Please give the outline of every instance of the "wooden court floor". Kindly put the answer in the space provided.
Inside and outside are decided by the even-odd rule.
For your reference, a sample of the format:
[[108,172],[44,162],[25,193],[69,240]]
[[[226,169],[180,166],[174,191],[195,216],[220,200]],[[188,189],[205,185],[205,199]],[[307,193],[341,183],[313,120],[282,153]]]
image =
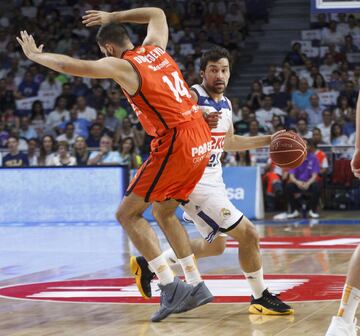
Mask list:
[[[326,300],[312,300],[307,293],[315,288],[311,284],[298,295],[292,294],[296,301],[311,300],[302,302],[289,302],[295,309],[295,316],[267,316],[249,315],[247,298],[243,298],[241,303],[214,303],[184,314],[173,315],[160,323],[149,323],[149,317],[157,308],[158,304],[140,303],[133,304],[121,303],[96,303],[91,299],[87,302],[56,302],[25,300],[0,296],[0,336],[91,335],[101,336],[124,335],[128,336],[167,335],[222,335],[266,336],[275,335],[324,335],[332,315],[337,312],[338,300],[328,300],[326,286],[330,286],[333,280],[329,277],[324,280],[324,288],[319,290],[320,296]],[[40,226],[0,227],[0,287],[12,286],[20,284],[37,283],[81,279],[85,280],[129,278],[128,258],[135,251],[121,230],[113,224],[106,226],[67,225],[63,224],[56,227],[44,225]],[[360,237],[360,226],[354,223],[339,225],[334,221],[330,224],[317,224],[289,223],[270,225],[264,224],[258,225],[259,233],[267,240],[262,246],[264,273],[285,278],[294,274],[304,279],[308,275],[344,275],[355,243],[351,241],[351,237]],[[237,260],[237,250],[231,242],[223,255],[200,260],[199,265],[201,272],[210,276],[225,275],[242,275]],[[286,239],[305,239],[305,247],[288,247],[283,247]],[[229,286],[229,280],[215,280],[220,290]],[[336,249],[328,243],[326,237],[340,245]],[[339,297],[341,290],[338,278],[335,290]],[[314,249],[318,237],[326,240]],[[192,237],[196,236],[193,227],[188,227]]]

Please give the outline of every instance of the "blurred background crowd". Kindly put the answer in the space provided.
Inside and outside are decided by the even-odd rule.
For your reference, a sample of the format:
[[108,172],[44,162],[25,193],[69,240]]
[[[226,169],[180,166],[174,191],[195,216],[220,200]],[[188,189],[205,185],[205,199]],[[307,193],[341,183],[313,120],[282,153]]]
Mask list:
[[[15,38],[19,31],[25,29],[35,35],[35,40],[45,45],[44,50],[66,54],[76,58],[97,59],[101,56],[95,40],[96,30],[83,27],[81,18],[87,9],[120,10],[118,1],[80,0],[16,0],[9,3],[1,2],[0,33],[0,162],[3,166],[46,166],[122,164],[136,169],[148,155],[151,139],[146,135],[118,86],[111,81],[70,77],[47,69],[29,61],[23,56]],[[325,15],[320,13],[309,25],[309,30],[302,32],[302,39],[291,44],[281,64],[269,64],[268,71],[260,78],[255,78],[244,99],[234,93],[230,97],[233,107],[233,121],[236,134],[252,136],[273,133],[284,128],[293,130],[309,140],[309,147],[319,160],[319,183],[324,184],[331,180],[349,186],[353,183],[349,169],[340,163],[351,158],[355,137],[355,110],[360,81],[360,20],[352,14]],[[213,0],[141,1],[123,0],[120,9],[125,9],[150,5],[164,8],[170,28],[168,52],[175,58],[189,85],[200,83],[199,66],[201,53],[215,45],[223,46],[231,52],[235,70],[249,34],[249,24],[257,20],[268,21],[270,1],[251,0],[217,1]],[[288,178],[288,172],[275,168],[269,160],[267,148],[244,152],[223,154],[224,166],[259,165],[262,169],[267,205],[270,209],[278,207],[274,197],[285,190],[276,186]],[[141,43],[145,33],[144,26],[128,26],[134,44]]]

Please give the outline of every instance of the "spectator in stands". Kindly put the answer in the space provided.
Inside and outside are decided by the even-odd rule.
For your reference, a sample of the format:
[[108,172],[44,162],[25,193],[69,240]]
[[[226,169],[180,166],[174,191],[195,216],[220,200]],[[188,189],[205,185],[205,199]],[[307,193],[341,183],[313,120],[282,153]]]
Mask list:
[[112,146],[113,142],[111,138],[107,135],[105,135],[101,137],[101,138],[99,151],[95,151],[91,153],[88,161],[88,165],[112,165],[121,164],[121,160],[119,152],[115,151],[112,150]]
[[351,15],[348,16],[349,31],[348,29],[347,35],[351,35],[353,36],[360,35],[360,28],[357,23],[355,16],[351,14]]
[[62,86],[62,92],[60,97],[65,98],[65,102],[66,108],[67,109],[69,110],[76,102],[77,97],[72,93],[70,83],[64,83]]
[[38,139],[36,138],[31,138],[33,139],[28,139],[27,143],[28,147],[27,151],[27,155],[29,163],[29,166],[38,166],[38,152],[37,154],[38,148]]
[[91,148],[96,148],[100,146],[100,141],[102,137],[105,133],[103,133],[103,128],[100,124],[95,122],[95,123],[92,124],[89,129],[89,135],[86,141],[88,147]]
[[71,87],[72,93],[73,93],[78,97],[82,96],[83,97],[87,96],[89,92],[89,88],[87,84],[84,83],[84,79],[81,77],[74,77],[74,80]]
[[289,52],[287,54],[283,62],[284,63],[288,63],[292,66],[301,66],[305,64],[306,57],[305,54],[302,53],[301,49],[302,47],[300,43],[299,42],[295,42],[292,46],[292,50]]
[[347,136],[348,137],[355,132],[356,126],[356,110],[354,109],[352,109],[349,114],[345,119],[346,120],[343,126],[343,134]]
[[60,124],[59,128],[60,130],[64,130],[66,126],[67,123],[70,122],[74,125],[75,129],[74,133],[85,138],[87,140],[88,136],[89,131],[88,130],[91,124],[88,120],[78,118],[78,113],[77,106],[75,103],[70,110],[70,118],[65,120],[64,122]]
[[337,46],[334,44],[330,44],[328,48],[328,50],[327,54],[330,54],[333,58],[335,64],[338,64],[346,61],[346,56],[343,52],[339,51],[338,50],[338,46]]
[[243,105],[241,109],[241,120],[234,122],[234,130],[235,134],[240,135],[244,135],[244,134],[249,132],[250,113],[252,112],[251,108],[247,105]]
[[62,90],[61,84],[56,78],[56,72],[50,69],[48,69],[46,79],[40,84],[40,88],[39,91],[42,92],[53,92],[55,96],[56,97],[60,95]]
[[343,90],[345,86],[341,78],[341,75],[339,71],[336,70],[332,72],[329,82],[328,86],[330,90],[339,91]]
[[292,74],[291,74],[287,82],[286,83],[286,91],[292,98],[292,94],[298,90],[299,88],[299,83],[300,81],[298,76],[294,73]]
[[78,136],[75,132],[75,127],[73,123],[71,122],[67,122],[65,126],[65,130],[63,134],[59,135],[56,139],[60,145],[61,140],[62,142],[66,142],[71,149],[74,146],[75,142],[75,141]]
[[20,137],[25,139],[27,140],[31,138],[37,138],[37,133],[34,128],[35,127],[30,126],[30,122],[29,117],[25,116],[24,116],[20,118],[20,134],[19,132]]
[[353,43],[353,39],[352,35],[346,35],[345,38],[345,43],[343,47],[341,48],[341,52],[345,54],[350,53],[355,53],[359,52],[359,48]]
[[297,122],[297,131],[298,133],[302,138],[309,139],[312,137],[312,133],[308,130],[308,124],[306,119],[304,118],[299,118],[299,120]]
[[344,38],[342,34],[342,33],[337,30],[337,25],[336,21],[332,20],[331,20],[328,28],[324,28],[322,32],[322,40],[321,38],[322,45],[328,45],[332,44],[339,45],[343,45],[344,43]]
[[349,26],[347,22],[347,17],[346,13],[338,13],[337,16],[338,17],[337,24],[337,30],[344,36],[346,35],[349,29]]
[[56,134],[59,132],[58,128],[60,124],[69,119],[69,112],[66,108],[66,98],[62,95],[60,96],[59,96],[55,103],[55,109],[47,115],[46,124],[47,128]]
[[[326,153],[320,149],[318,148],[318,144],[314,142],[314,134],[311,142],[310,143],[310,151],[312,151],[315,155],[317,158],[319,163],[320,171],[318,180],[321,181],[321,179],[325,178],[329,167],[328,159]],[[320,135],[321,137],[321,132]]]
[[317,127],[321,130],[322,138],[325,144],[330,144],[331,142],[331,135],[332,117],[332,113],[330,110],[326,109],[325,109],[322,114],[322,123],[318,124]]
[[327,28],[329,25],[326,19],[326,14],[324,13],[319,13],[317,16],[317,21],[311,24],[311,28],[314,29],[320,29]]
[[38,165],[41,166],[49,166],[53,161],[53,156],[55,155],[56,151],[56,144],[54,138],[50,135],[46,135],[41,139],[40,148],[40,152],[38,161]]
[[122,119],[128,115],[128,110],[127,112],[126,106],[128,106],[128,103],[123,99],[125,98],[122,93],[118,88],[112,88],[108,93],[108,97],[109,103],[112,103],[115,107],[115,117],[117,118],[121,121]]
[[232,119],[234,124],[236,121],[240,121],[242,118],[242,111],[240,107],[240,101],[238,97],[234,97],[230,99],[232,108]]
[[91,122],[96,119],[96,113],[95,109],[91,108],[92,107],[87,106],[86,100],[84,96],[79,96],[76,103],[77,105],[78,117],[81,119],[85,119]]
[[268,68],[268,72],[266,77],[265,77],[261,80],[263,88],[264,87],[273,86],[275,81],[279,81],[279,79],[277,76],[277,70],[275,65],[270,65]]
[[100,85],[95,85],[89,92],[88,96],[87,97],[87,103],[89,107],[94,109],[97,111],[99,111],[104,107],[105,103],[105,93],[103,87]]
[[356,89],[359,89],[360,87],[360,65],[356,65],[353,72],[351,80],[355,83]]
[[313,89],[309,89],[309,87],[308,83],[306,79],[301,79],[299,83],[299,89],[292,93],[292,101],[293,105],[301,110],[305,110],[311,106],[310,103],[310,98],[314,93]]
[[246,99],[247,100],[247,104],[251,107],[251,109],[255,111],[261,107],[263,103],[263,100],[264,96],[262,90],[262,86],[260,82],[258,81],[253,81],[251,88],[251,92],[248,95]]
[[119,147],[120,159],[120,164],[128,166],[131,169],[135,169],[139,168],[142,162],[142,161],[140,156],[136,154],[136,148],[133,137],[128,137],[123,139],[122,139]]
[[308,148],[307,156],[303,164],[296,168],[289,171],[289,181],[286,187],[286,191],[287,199],[289,203],[291,212],[287,216],[287,218],[295,218],[300,216],[300,212],[302,209],[302,205],[300,202],[303,194],[307,194],[309,198],[308,202],[304,204],[309,212],[309,216],[312,218],[319,218],[319,214],[317,212],[318,204],[320,197],[320,187],[317,179],[320,172],[320,168],[318,160],[313,150],[314,149],[311,140],[307,140]]
[[46,128],[46,119],[42,102],[40,100],[36,100],[32,105],[31,113],[30,118],[30,124],[35,130],[37,134],[36,138],[40,138],[44,135]]
[[126,117],[124,118],[123,118],[121,126],[117,129],[115,134],[114,139],[115,144],[117,144],[124,139],[130,137],[134,139],[135,144],[137,148],[139,148],[143,146],[143,142],[144,140],[142,134],[131,126],[130,118]]
[[273,92],[271,96],[273,102],[273,106],[282,110],[285,110],[291,107],[291,97],[289,93],[284,91],[281,91],[281,81],[277,79],[278,80],[274,80],[273,85]]
[[349,106],[349,101],[347,97],[345,96],[339,96],[337,102],[337,106],[333,113],[334,113],[334,117],[337,122],[341,124],[343,124],[345,120],[346,119],[350,117],[350,115],[354,109],[353,108]]
[[305,110],[307,114],[307,118],[310,128],[312,128],[322,122],[322,114],[325,108],[326,107],[321,106],[320,103],[319,98],[317,94],[313,94],[310,98],[310,107]]
[[39,90],[39,86],[33,79],[33,77],[30,71],[26,71],[23,81],[19,84],[18,90],[20,93],[22,98],[25,98],[37,96]]
[[324,60],[324,64],[320,66],[320,72],[324,77],[329,76],[334,72],[332,71],[338,70],[338,66],[335,62],[333,55],[331,53],[327,53]]
[[263,107],[257,110],[256,111],[256,118],[261,126],[266,129],[269,130],[271,129],[271,121],[274,115],[276,115],[284,118],[286,114],[287,113],[283,111],[278,108],[272,106],[272,97],[269,95],[264,96],[264,97],[263,103]]
[[280,129],[284,129],[283,122],[280,116],[276,115],[273,115],[271,122],[271,126],[268,133],[272,134],[276,132],[276,131]]
[[112,103],[108,103],[106,106],[105,111],[105,127],[111,131],[111,132],[115,133],[116,129],[119,127],[120,123],[119,124],[119,119],[115,117],[116,106]]
[[349,105],[353,108],[355,108],[357,100],[357,93],[355,89],[355,86],[353,81],[348,80],[346,83],[345,88],[344,90],[340,92],[340,96],[345,96],[347,97],[349,101]]
[[314,79],[313,82],[313,88],[316,93],[320,93],[327,92],[328,90],[328,88],[326,82],[324,78],[321,74],[317,74]]
[[311,138],[314,144],[314,145],[318,146],[319,145],[323,145],[325,144],[322,139],[322,135],[321,131],[318,127],[314,127],[312,131],[312,138]]
[[347,145],[348,139],[349,138],[345,135],[343,133],[341,125],[337,123],[333,123],[331,127],[331,145],[334,146],[338,146]]
[[69,153],[69,144],[65,141],[59,141],[58,144],[58,149],[57,153],[53,156],[52,160],[50,163],[51,166],[74,166],[76,165],[76,161],[75,157],[71,156]]
[[253,120],[251,120],[249,124],[249,132],[244,134],[244,136],[254,136],[265,135],[259,131],[259,122],[255,119]]
[[75,141],[74,150],[74,155],[76,159],[76,164],[79,166],[86,166],[90,155],[90,153],[87,146],[85,138],[81,136],[78,136]]
[[7,130],[5,128],[5,123],[0,117],[0,148],[5,148],[7,143],[8,137],[9,139],[9,134]]
[[20,151],[19,150],[19,139],[16,137],[11,135],[8,139],[7,144],[7,148],[8,146],[9,153],[2,158],[2,166],[5,167],[25,167],[29,166],[28,156]]

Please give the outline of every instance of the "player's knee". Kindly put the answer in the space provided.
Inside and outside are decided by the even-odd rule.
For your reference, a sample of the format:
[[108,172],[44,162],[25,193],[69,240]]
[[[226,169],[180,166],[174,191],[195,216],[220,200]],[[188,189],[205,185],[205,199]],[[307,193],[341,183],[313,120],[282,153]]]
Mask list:
[[166,225],[166,222],[167,224],[169,218],[170,218],[174,215],[174,211],[172,209],[171,211],[165,208],[164,208],[157,206],[153,206],[152,213],[153,216],[160,226]]
[[137,214],[133,212],[132,213],[130,209],[127,210],[123,208],[125,207],[120,206],[116,213],[116,218],[119,223],[123,226],[131,225],[131,223],[133,223],[135,218],[137,217]]
[[254,225],[248,220],[244,222],[242,236],[241,235],[240,247],[258,246],[260,241],[258,233]]
[[213,256],[220,255],[224,253],[226,246],[226,240],[221,237],[220,237],[216,239],[210,244],[211,248],[211,251]]

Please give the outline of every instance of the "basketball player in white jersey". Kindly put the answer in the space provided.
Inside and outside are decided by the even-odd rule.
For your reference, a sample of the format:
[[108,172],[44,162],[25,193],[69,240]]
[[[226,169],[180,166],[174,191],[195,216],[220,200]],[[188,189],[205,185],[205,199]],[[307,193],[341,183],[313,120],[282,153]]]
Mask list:
[[[192,221],[196,226],[204,239],[191,240],[191,244],[194,254],[198,258],[222,254],[225,248],[227,234],[239,243],[239,259],[241,267],[253,294],[249,311],[251,313],[268,315],[277,314],[293,314],[293,309],[267,290],[263,277],[262,262],[259,247],[259,237],[254,225],[231,202],[228,198],[222,176],[222,168],[220,159],[223,151],[241,151],[265,146],[270,144],[272,136],[243,137],[234,134],[232,119],[232,109],[230,101],[223,94],[227,86],[230,75],[230,56],[227,50],[216,46],[202,55],[200,67],[203,81],[201,85],[193,85],[192,94],[205,115],[212,112],[220,114],[217,127],[212,129],[212,151],[210,161],[201,179],[190,196],[188,203],[181,205],[185,212],[185,219]],[[131,257],[130,264],[131,270],[135,277],[138,288],[144,298],[151,298],[151,288],[150,283],[154,275],[149,269],[144,257]],[[164,254],[170,265],[177,263],[177,258],[173,250],[169,249]]]
[[[358,327],[356,326],[357,320],[355,316],[360,300],[360,244],[356,249],[351,259],[345,286],[344,285],[343,294],[337,316],[333,317],[326,336],[356,336]],[[356,130],[355,151],[351,163],[351,167],[355,177],[360,178],[360,93],[359,91],[356,110]]]

